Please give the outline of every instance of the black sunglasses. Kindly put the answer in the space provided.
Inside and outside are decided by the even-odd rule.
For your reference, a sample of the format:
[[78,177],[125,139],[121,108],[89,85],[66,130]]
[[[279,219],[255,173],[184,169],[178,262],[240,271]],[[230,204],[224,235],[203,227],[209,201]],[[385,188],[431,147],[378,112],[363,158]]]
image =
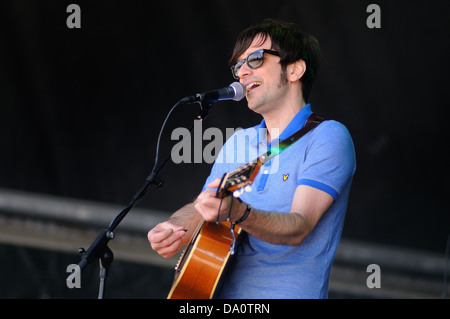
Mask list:
[[248,55],[245,59],[237,61],[231,68],[232,73],[234,78],[238,80],[239,80],[239,78],[238,74],[240,69],[245,62],[249,68],[254,69],[261,67],[264,61],[264,53],[271,54],[276,56],[280,56],[280,54],[276,51],[264,49],[260,49]]

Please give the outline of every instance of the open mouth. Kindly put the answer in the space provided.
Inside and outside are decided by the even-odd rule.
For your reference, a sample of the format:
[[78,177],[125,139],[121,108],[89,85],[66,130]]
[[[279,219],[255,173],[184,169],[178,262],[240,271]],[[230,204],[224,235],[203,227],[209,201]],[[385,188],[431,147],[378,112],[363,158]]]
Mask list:
[[248,93],[252,90],[258,87],[263,83],[260,82],[253,82],[249,84],[246,87],[246,92]]

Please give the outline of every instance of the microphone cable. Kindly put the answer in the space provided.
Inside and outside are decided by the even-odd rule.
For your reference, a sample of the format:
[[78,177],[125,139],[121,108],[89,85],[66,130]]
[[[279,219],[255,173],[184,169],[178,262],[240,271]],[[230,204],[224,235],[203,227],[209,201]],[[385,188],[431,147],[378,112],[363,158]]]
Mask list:
[[164,121],[159,132],[156,149],[155,160],[154,166],[152,170],[152,173],[156,173],[155,170],[156,170],[159,158],[159,153],[161,137],[167,122],[170,116],[177,107],[181,104],[182,104],[182,100],[180,100],[174,105],[172,107],[166,116]]

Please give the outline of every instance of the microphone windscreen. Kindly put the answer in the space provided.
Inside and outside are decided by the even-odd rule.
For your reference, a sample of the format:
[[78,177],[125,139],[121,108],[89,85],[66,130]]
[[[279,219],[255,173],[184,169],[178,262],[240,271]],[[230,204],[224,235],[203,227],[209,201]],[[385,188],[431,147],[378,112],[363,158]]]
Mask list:
[[236,81],[229,85],[232,87],[235,93],[235,95],[233,99],[235,101],[239,101],[243,99],[246,95],[246,90],[244,86],[240,83]]

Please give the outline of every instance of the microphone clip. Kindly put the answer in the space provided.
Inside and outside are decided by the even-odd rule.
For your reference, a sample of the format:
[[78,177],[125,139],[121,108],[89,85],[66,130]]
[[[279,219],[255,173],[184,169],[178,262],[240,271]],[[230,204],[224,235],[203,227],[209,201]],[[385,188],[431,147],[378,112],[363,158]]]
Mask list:
[[191,104],[198,103],[200,107],[200,111],[195,115],[195,119],[198,120],[203,120],[207,117],[212,106],[216,101],[212,101],[208,99],[205,99],[205,94],[197,93],[198,94],[192,96],[188,96],[180,100],[179,104]]
[[181,99],[180,102],[182,104],[190,104],[200,102],[202,98],[201,94],[198,93],[194,96],[188,96]]

